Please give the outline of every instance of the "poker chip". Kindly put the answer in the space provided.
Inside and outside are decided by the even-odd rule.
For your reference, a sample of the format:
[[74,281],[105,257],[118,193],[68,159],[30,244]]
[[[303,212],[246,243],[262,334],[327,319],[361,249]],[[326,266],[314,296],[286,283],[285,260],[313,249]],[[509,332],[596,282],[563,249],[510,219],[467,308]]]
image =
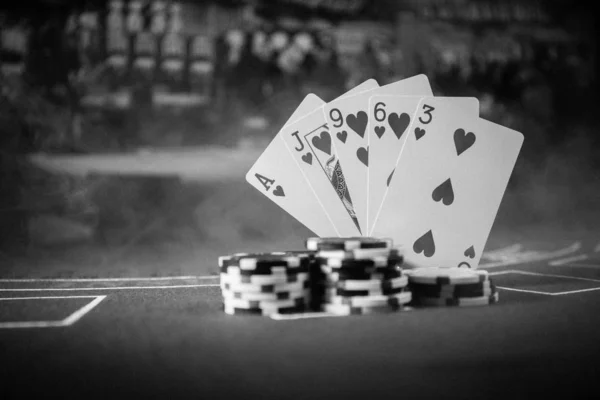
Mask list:
[[298,295],[297,297],[281,300],[252,300],[236,299],[224,298],[223,300],[225,305],[230,307],[246,309],[276,310],[281,308],[290,307],[305,306],[307,300],[304,295]]
[[354,280],[387,280],[402,277],[404,272],[400,269],[386,270],[378,269],[362,270],[355,270],[339,269],[326,274],[327,280],[331,281]]
[[499,294],[497,291],[488,296],[474,297],[452,298],[419,297],[414,300],[415,305],[424,306],[449,307],[458,307],[481,306],[489,305],[497,303],[499,300]]
[[441,268],[431,267],[429,268],[420,268],[408,270],[405,270],[406,275],[408,276],[411,283],[434,284],[440,285],[459,284],[479,283],[490,279],[487,271],[453,267],[449,268]]
[[406,287],[408,284],[408,279],[404,276],[400,276],[402,277],[386,280],[353,280],[331,281],[326,282],[327,287],[350,290],[382,290],[394,288]]
[[260,301],[283,300],[287,300],[297,298],[308,298],[310,295],[310,291],[305,289],[304,290],[292,291],[280,291],[269,293],[258,293],[235,291],[223,290],[222,293],[224,299],[236,299],[252,301]]
[[369,259],[353,259],[331,258],[327,259],[317,257],[316,260],[322,267],[354,269],[365,268],[393,268],[402,264],[404,258],[400,257],[396,258],[395,257],[389,258],[382,256],[378,257],[374,257]]
[[433,285],[409,283],[411,290],[416,297],[422,296],[425,297],[448,298],[477,297],[492,295],[496,288],[491,281],[487,281],[475,284],[443,285]]
[[322,250],[315,253],[315,256],[319,259],[336,259],[370,260],[376,258],[387,258],[402,259],[402,255],[398,249],[388,248],[356,248],[358,249],[344,250]]
[[400,305],[389,305],[369,307],[355,307],[346,305],[336,304],[323,304],[323,311],[331,314],[348,316],[351,315],[359,315],[382,314],[394,313],[402,310],[404,308]]
[[230,266],[221,267],[219,272],[230,274],[251,276],[256,275],[275,275],[279,274],[300,273],[308,273],[309,269],[308,265],[298,266],[299,267],[276,266],[260,266],[253,269],[245,269],[235,266],[230,265]]
[[242,270],[248,270],[267,269],[277,267],[297,268],[309,266],[308,265],[311,254],[307,252],[272,252],[268,253],[239,253],[227,256],[223,256],[219,257],[219,265],[220,269],[232,266],[238,267]]
[[410,291],[389,295],[356,296],[347,297],[345,296],[330,296],[326,298],[328,304],[333,304],[346,305],[354,307],[370,307],[388,305],[403,305],[408,303],[412,300],[412,295]]
[[240,308],[229,305],[224,305],[224,312],[229,315],[238,315],[269,316],[275,314],[290,314],[301,313],[307,310],[305,305],[300,305],[288,307],[270,308],[266,309],[256,308]]
[[241,284],[266,285],[286,284],[307,281],[308,279],[308,273],[286,274],[256,275],[246,275],[227,273],[221,273],[220,278],[222,283]]
[[365,290],[352,290],[337,288],[325,288],[325,296],[334,296],[332,297],[340,296],[344,297],[365,296],[387,295],[391,295],[401,293],[407,290],[407,287],[398,287],[394,288],[377,289]]
[[327,237],[321,238],[317,237],[307,238],[305,243],[307,249],[312,251],[335,250],[371,249],[381,249],[392,248],[393,244],[392,239],[381,239],[366,237],[351,237],[347,238],[331,237]]
[[309,280],[300,281],[291,283],[269,284],[234,283],[225,282],[221,282],[221,289],[225,291],[248,293],[272,293],[290,291],[288,292],[301,291],[309,288],[310,284]]

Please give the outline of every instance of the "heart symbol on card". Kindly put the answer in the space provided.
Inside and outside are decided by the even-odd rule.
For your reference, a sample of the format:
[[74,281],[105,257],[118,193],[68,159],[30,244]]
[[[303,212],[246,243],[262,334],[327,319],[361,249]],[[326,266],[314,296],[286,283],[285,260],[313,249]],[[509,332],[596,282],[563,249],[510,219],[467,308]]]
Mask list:
[[465,250],[464,255],[472,259],[475,257],[475,251],[473,246],[472,246]]
[[359,160],[366,166],[368,166],[368,148],[361,147],[359,148],[358,148],[356,153]]
[[343,130],[345,131],[338,132],[336,135],[337,138],[343,143],[345,143],[347,138],[347,131]]
[[435,254],[435,244],[432,231],[430,230],[427,232],[414,242],[413,247],[413,251],[418,254],[423,252],[424,256],[429,258]]
[[316,136],[312,138],[312,143],[316,148],[329,155],[331,155],[331,137],[328,132],[324,131],[318,136]]
[[408,114],[402,113],[399,117],[397,113],[391,113],[388,118],[388,122],[394,133],[399,140],[409,125],[410,123],[410,118]]
[[375,133],[379,139],[380,138],[381,138],[385,132],[385,127],[383,126],[376,126],[374,129]]
[[312,165],[312,153],[307,153],[301,157],[303,161],[310,165]]
[[359,111],[356,115],[350,114],[347,116],[346,121],[347,125],[352,129],[363,139],[368,120],[367,114],[363,111]]
[[415,136],[417,141],[418,140],[423,137],[426,133],[426,131],[425,130],[418,127],[414,129]]
[[450,177],[448,179],[435,188],[432,193],[432,199],[436,202],[442,201],[444,205],[448,206],[452,204],[454,200],[454,194],[452,185]]
[[393,170],[392,171],[387,179],[387,185],[389,188],[389,186],[391,182],[391,180],[395,171],[395,169]]
[[273,192],[273,195],[276,196],[280,197],[284,197],[285,195],[283,188],[279,185],[278,184]]
[[470,132],[466,133],[464,129],[457,129],[454,133],[454,141],[458,157],[465,151],[469,149],[475,142],[476,138],[474,133]]

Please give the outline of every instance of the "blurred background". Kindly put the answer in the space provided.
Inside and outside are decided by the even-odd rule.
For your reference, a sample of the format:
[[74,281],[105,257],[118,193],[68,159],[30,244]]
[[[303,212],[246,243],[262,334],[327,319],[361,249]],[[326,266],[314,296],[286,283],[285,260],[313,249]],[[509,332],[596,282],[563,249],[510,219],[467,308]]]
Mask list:
[[425,72],[437,96],[474,96],[480,99],[480,116],[524,133],[525,143],[488,244],[535,226],[552,226],[563,232],[574,229],[593,229],[600,221],[600,169],[597,62],[598,11],[581,0],[301,0],[111,1],[23,0],[0,5],[0,164],[0,273],[4,276],[71,277],[173,275],[205,272],[218,255],[240,251],[300,248],[309,231],[243,181],[246,172],[307,93],[314,93],[328,102],[366,79],[375,78],[380,85]]

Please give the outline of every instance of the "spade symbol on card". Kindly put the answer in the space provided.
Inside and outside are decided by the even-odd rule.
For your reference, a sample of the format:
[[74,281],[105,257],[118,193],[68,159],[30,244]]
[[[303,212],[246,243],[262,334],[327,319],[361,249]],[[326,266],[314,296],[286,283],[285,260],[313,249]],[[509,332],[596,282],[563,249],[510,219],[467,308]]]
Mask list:
[[448,206],[452,204],[454,200],[454,194],[452,184],[450,178],[449,178],[433,190],[432,195],[432,199],[436,202],[442,201],[444,205]]
[[310,165],[312,165],[312,153],[309,152],[307,153],[301,157],[303,161]]
[[328,132],[324,131],[318,136],[316,136],[312,138],[312,143],[315,147],[328,155],[331,155],[331,138]]
[[419,255],[423,251],[424,256],[429,258],[435,254],[435,243],[431,229],[413,243],[413,251]]
[[475,142],[476,138],[474,133],[470,132],[466,133],[464,129],[457,129],[454,133],[454,141],[458,157],[465,151],[469,149]]
[[350,114],[347,116],[346,121],[347,125],[352,129],[363,139],[368,120],[367,114],[363,111],[359,111],[356,115]]
[[345,131],[338,132],[336,135],[337,138],[343,143],[345,143],[347,138],[347,131],[343,130]]
[[472,246],[465,250],[464,255],[472,259],[475,257],[475,251],[473,246]]
[[273,192],[273,195],[279,197],[284,197],[285,195],[283,188],[279,185],[278,184]]
[[425,134],[427,132],[424,129],[417,127],[414,131],[416,139],[417,140],[421,139]]
[[375,133],[379,139],[380,138],[381,138],[385,132],[385,127],[383,126],[376,126],[374,129]]
[[409,125],[410,123],[410,118],[408,114],[402,113],[399,117],[397,113],[391,113],[388,118],[388,122],[394,133],[399,140]]
[[361,147],[359,148],[358,148],[356,153],[359,160],[366,166],[368,166],[368,148]]

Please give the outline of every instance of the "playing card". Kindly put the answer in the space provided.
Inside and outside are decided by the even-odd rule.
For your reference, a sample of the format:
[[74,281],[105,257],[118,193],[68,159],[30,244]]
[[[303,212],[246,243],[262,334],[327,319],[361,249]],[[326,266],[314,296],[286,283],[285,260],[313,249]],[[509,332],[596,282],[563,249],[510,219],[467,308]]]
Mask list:
[[[319,236],[340,236],[324,208],[315,195],[311,187],[304,177],[297,164],[291,156],[281,136],[277,135],[271,142],[266,149],[246,175],[246,180],[253,186],[313,232]],[[288,121],[293,123],[300,117],[320,108],[324,103],[321,99],[311,94],[306,97],[295,111]]]
[[[368,171],[368,186],[367,217],[368,233],[372,233],[375,219],[380,208],[401,151],[408,136],[408,128],[423,96],[408,96],[374,95],[369,98],[368,114],[370,122],[367,132],[368,145],[370,157]],[[465,106],[471,114],[478,115],[479,103],[475,99],[466,101]]]
[[310,186],[336,228],[340,236],[359,236],[360,232],[353,205],[351,195],[346,185],[345,177],[338,159],[333,151],[330,130],[320,107],[307,116],[283,128],[279,135],[283,140],[306,180],[310,182]]
[[426,75],[419,75],[351,96],[346,96],[335,100],[324,106],[323,110],[332,135],[333,146],[332,150],[337,157],[344,173],[348,189],[352,196],[352,202],[358,223],[363,235],[368,235],[367,209],[368,195],[368,186],[367,182],[371,150],[368,144],[368,135],[369,117],[368,106],[370,97],[379,93],[417,95],[427,96],[432,94]]
[[422,100],[408,132],[409,136],[399,159],[373,231],[373,235],[393,238],[395,243],[405,248],[405,262],[412,267],[477,267],[498,209],[523,141],[523,134],[479,118],[471,112],[473,99],[428,97]]

